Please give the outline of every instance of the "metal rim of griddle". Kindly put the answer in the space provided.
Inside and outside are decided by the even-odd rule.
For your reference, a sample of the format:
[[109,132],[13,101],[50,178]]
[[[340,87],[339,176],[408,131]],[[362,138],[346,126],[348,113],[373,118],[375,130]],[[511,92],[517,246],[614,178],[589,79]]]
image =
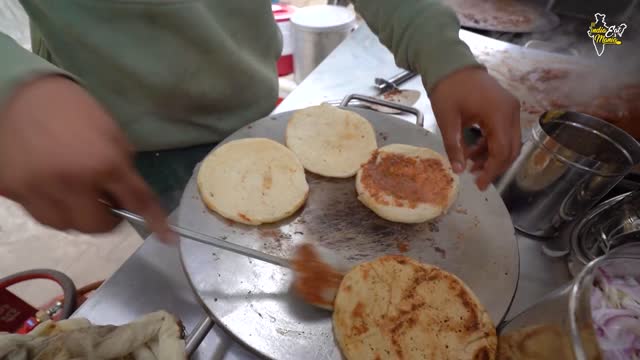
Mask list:
[[461,24],[463,28],[494,32],[509,33],[533,33],[537,32],[548,31],[556,27],[560,24],[560,18],[552,12],[547,10],[541,10],[540,15],[535,23],[528,27],[513,27],[505,26],[501,27],[497,26],[484,26],[481,24],[475,24],[460,20]]
[[[206,310],[218,325],[226,331],[236,340],[261,357],[280,359],[283,358],[300,358],[300,356],[311,357],[326,359],[336,359],[341,358],[340,351],[333,340],[331,320],[327,313],[304,304],[304,315],[305,323],[303,329],[310,325],[314,331],[316,324],[319,320],[321,329],[327,328],[321,324],[329,321],[328,332],[322,332],[311,336],[312,341],[298,357],[292,351],[301,351],[298,342],[305,341],[305,333],[295,333],[295,340],[290,343],[286,342],[285,333],[281,334],[285,340],[279,339],[269,343],[271,347],[280,347],[283,343],[291,346],[285,349],[265,351],[264,341],[255,333],[253,338],[250,332],[248,336],[244,328],[253,326],[249,331],[262,331],[265,327],[262,323],[258,326],[252,323],[259,321],[267,321],[268,313],[256,315],[250,311],[256,300],[250,300],[249,295],[245,295],[242,288],[242,298],[236,297],[241,294],[233,292],[243,287],[243,281],[230,283],[222,280],[217,280],[220,276],[217,269],[221,272],[227,271],[234,275],[238,275],[231,269],[225,268],[220,264],[229,265],[240,265],[241,269],[251,272],[256,276],[263,274],[279,277],[279,283],[275,278],[265,285],[274,285],[280,290],[287,286],[290,281],[287,274],[281,275],[285,270],[281,270],[271,267],[266,271],[263,264],[229,253],[215,260],[211,252],[220,253],[220,251],[206,247],[204,245],[188,241],[180,241],[181,262],[188,280],[197,296],[202,302]],[[472,239],[467,242],[474,254],[468,258],[482,258],[485,272],[474,269],[472,277],[483,276],[491,282],[490,289],[478,288],[474,277],[470,285],[481,298],[485,300],[488,296],[492,299],[491,304],[485,304],[497,324],[504,318],[513,299],[517,285],[519,274],[519,259],[518,250],[512,223],[507,211],[495,189],[491,189],[489,194],[481,194],[470,208],[479,215],[486,210],[491,210],[485,215],[490,220],[474,232],[483,234],[491,232],[491,236],[484,236],[489,242],[487,247]],[[198,189],[194,187],[193,176],[183,195],[183,201],[180,206],[177,220],[181,226],[203,232],[211,233],[194,227],[198,224],[199,211],[203,211],[202,218],[207,222],[223,221],[205,211],[201,199],[194,199]],[[416,131],[409,136],[409,140],[422,139],[427,138],[438,146],[429,144],[429,146],[444,152],[444,148],[439,138],[433,139],[431,134],[422,128],[418,129],[404,120],[369,110],[348,107],[352,110],[364,116],[376,117],[375,122],[371,119],[372,124],[377,123],[386,127],[400,128],[399,132],[409,126]],[[416,115],[416,123],[422,123],[422,113],[416,109],[360,95],[350,95],[345,98],[342,104],[346,108],[351,101],[368,101],[379,105],[398,108],[404,112]],[[269,125],[270,120],[284,121],[282,128],[283,134],[286,122],[293,111],[258,120],[238,131],[221,143],[244,137],[251,127],[260,123]],[[278,292],[274,294],[268,293],[260,293],[267,298],[262,300],[258,297],[258,306],[271,302],[270,296],[276,297],[284,295],[284,305],[297,311],[297,304],[290,294]],[[433,238],[447,236],[451,223],[458,224],[462,221],[445,220],[438,226],[445,227],[443,233],[434,235],[429,233]],[[477,256],[478,252],[493,250],[497,249],[501,251],[488,259],[484,259],[481,255]],[[293,216],[303,218],[305,210],[313,209],[312,205],[307,204],[299,213]],[[456,262],[454,252],[454,259],[449,261],[451,267],[459,267],[460,260]],[[227,305],[224,309],[219,305],[223,303],[222,295],[228,296]],[[253,282],[253,287],[264,287],[265,282]],[[432,253],[431,263],[442,266]],[[405,255],[424,258],[423,251],[417,256],[410,253]],[[246,233],[234,241],[242,241],[247,238]],[[474,208],[482,205],[489,207],[480,211]],[[498,279],[498,267],[501,275],[504,270],[504,278]],[[250,231],[256,232],[263,231],[252,226]],[[243,315],[253,316],[250,322],[246,320]],[[207,287],[202,284],[204,282],[217,285]],[[462,186],[461,193],[471,191]],[[195,205],[190,213],[187,205]],[[381,221],[377,216],[369,214],[369,216]],[[479,193],[474,187],[470,186],[468,188]],[[445,246],[451,246],[448,238]],[[507,295],[495,297],[495,293]],[[235,321],[238,315],[243,321]],[[495,311],[497,301],[499,310]],[[321,183],[326,183],[329,179],[325,179]],[[480,201],[483,196],[486,203]],[[419,241],[419,245],[428,246]],[[271,323],[265,322],[267,328]],[[489,264],[494,257],[493,265]],[[481,248],[473,250],[473,246]],[[390,132],[389,138],[394,137]],[[244,332],[238,334],[239,329]],[[405,130],[403,138],[407,135]],[[203,272],[203,268],[209,269]],[[313,192],[314,187],[310,186]],[[201,223],[202,226],[209,226]],[[379,253],[375,257],[383,254]],[[275,318],[271,319],[276,322]],[[448,270],[452,270],[444,266]]]

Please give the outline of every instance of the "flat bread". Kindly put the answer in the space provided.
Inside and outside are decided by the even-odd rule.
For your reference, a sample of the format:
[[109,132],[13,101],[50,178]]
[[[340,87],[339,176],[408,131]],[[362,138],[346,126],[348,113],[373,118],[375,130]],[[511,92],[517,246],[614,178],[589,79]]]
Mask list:
[[243,224],[254,225],[275,222],[294,214],[304,203],[308,195],[309,187],[305,177],[304,169],[294,154],[286,147],[272,140],[263,138],[248,138],[229,142],[217,148],[208,155],[202,163],[197,176],[198,187],[202,199],[207,207],[226,218]]
[[286,131],[286,144],[298,157],[306,170],[322,176],[340,178],[347,178],[355,175],[362,164],[368,160],[372,153],[377,147],[375,132],[371,124],[364,118],[356,113],[324,104],[296,111],[289,120]]
[[386,220],[403,223],[419,223],[431,220],[445,213],[457,197],[459,182],[458,177],[452,170],[448,160],[436,152],[427,148],[398,144],[393,144],[380,148],[358,172],[356,179],[356,188],[359,200],[378,215]]
[[[497,360],[545,360],[549,359],[568,360],[575,360],[570,331],[564,327],[551,321],[546,321],[539,319],[543,325],[536,325],[522,328],[512,331],[501,330],[504,332],[499,336],[498,341]],[[602,359],[599,349],[597,340],[591,324],[584,324],[580,330],[580,334],[588,360]]]
[[346,360],[374,359],[495,359],[497,343],[495,328],[488,314],[471,290],[456,276],[434,266],[425,265],[403,256],[386,256],[358,265],[345,275],[335,298],[333,320],[335,337]]

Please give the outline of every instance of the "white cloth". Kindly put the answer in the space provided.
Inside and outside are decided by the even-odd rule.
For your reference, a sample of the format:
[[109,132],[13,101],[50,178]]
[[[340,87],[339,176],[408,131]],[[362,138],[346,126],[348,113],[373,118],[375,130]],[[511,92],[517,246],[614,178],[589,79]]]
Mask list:
[[44,322],[26,335],[20,335],[4,333],[0,334],[0,360],[69,360],[92,359],[173,360],[186,359],[185,344],[182,334],[182,329],[176,318],[163,311],[147,314],[136,321],[120,326],[95,326],[85,319],[72,319],[55,322],[51,321]]

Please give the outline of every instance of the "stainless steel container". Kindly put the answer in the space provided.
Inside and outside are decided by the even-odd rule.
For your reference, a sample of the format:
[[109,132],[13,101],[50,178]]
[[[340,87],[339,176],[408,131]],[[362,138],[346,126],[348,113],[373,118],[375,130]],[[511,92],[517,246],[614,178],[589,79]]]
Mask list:
[[593,324],[591,306],[592,289],[597,270],[604,267],[609,275],[614,277],[623,276],[640,277],[640,244],[636,243],[622,246],[588,264],[572,282],[548,295],[542,300],[518,315],[498,329],[499,339],[498,359],[523,360],[540,360],[544,359],[573,360],[602,359]]
[[318,5],[298,9],[291,19],[293,34],[293,43],[294,79],[298,84],[325,59],[356,27],[356,17],[353,11],[342,6],[326,5]]
[[599,257],[607,254],[614,249],[631,242],[640,243],[640,191],[634,191],[617,196],[602,203],[593,209],[582,219],[573,226],[570,233],[570,255],[568,260],[570,273],[575,276],[591,261]]
[[640,162],[640,144],[627,133],[609,123],[590,116],[574,112],[549,112],[544,114],[533,130],[531,138],[524,146],[520,156],[512,166],[498,182],[496,186],[509,210],[516,228],[531,235],[545,237],[555,236],[562,225],[581,216],[593,206],[632,169],[634,164]]

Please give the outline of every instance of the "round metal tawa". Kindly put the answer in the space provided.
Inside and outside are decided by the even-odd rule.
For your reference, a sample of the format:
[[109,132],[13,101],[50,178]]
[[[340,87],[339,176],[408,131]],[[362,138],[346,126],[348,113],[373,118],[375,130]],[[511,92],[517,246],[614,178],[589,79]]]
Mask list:
[[467,0],[445,0],[444,3],[455,11],[462,26],[468,28],[487,31],[493,31],[515,33],[541,32],[548,31],[556,27],[560,22],[559,17],[552,12],[537,4],[526,2],[507,2],[496,0],[485,1]]
[[460,16],[459,18],[462,27],[470,29],[489,31],[494,31],[508,33],[529,33],[549,31],[559,25],[560,19],[554,14],[550,12],[543,12],[540,16],[535,18],[530,24],[524,25],[494,24],[473,21]]
[[[356,197],[354,179],[333,179],[307,174],[310,192],[306,205],[297,213],[282,222],[266,226],[252,227],[230,222],[207,210],[200,198],[194,175],[186,187],[178,213],[178,225],[279,256],[289,257],[296,245],[307,241],[320,244],[353,265],[387,254],[402,254],[440,267],[457,275],[474,291],[497,325],[506,314],[516,289],[519,269],[518,247],[510,217],[496,190],[492,188],[483,193],[476,189],[471,176],[461,176],[459,197],[448,214],[433,222],[414,225],[393,223],[380,218],[360,203]],[[290,291],[292,271],[188,240],[183,240],[180,244],[183,265],[193,287],[218,324],[226,329],[240,341],[263,356],[275,359],[342,359],[333,335],[331,313],[304,303]],[[365,109],[351,109],[367,118],[375,128],[379,147],[394,142],[428,147],[444,154],[444,148],[439,137],[404,120]],[[224,141],[252,137],[266,137],[284,143],[285,128],[292,111],[261,119],[237,131]]]

